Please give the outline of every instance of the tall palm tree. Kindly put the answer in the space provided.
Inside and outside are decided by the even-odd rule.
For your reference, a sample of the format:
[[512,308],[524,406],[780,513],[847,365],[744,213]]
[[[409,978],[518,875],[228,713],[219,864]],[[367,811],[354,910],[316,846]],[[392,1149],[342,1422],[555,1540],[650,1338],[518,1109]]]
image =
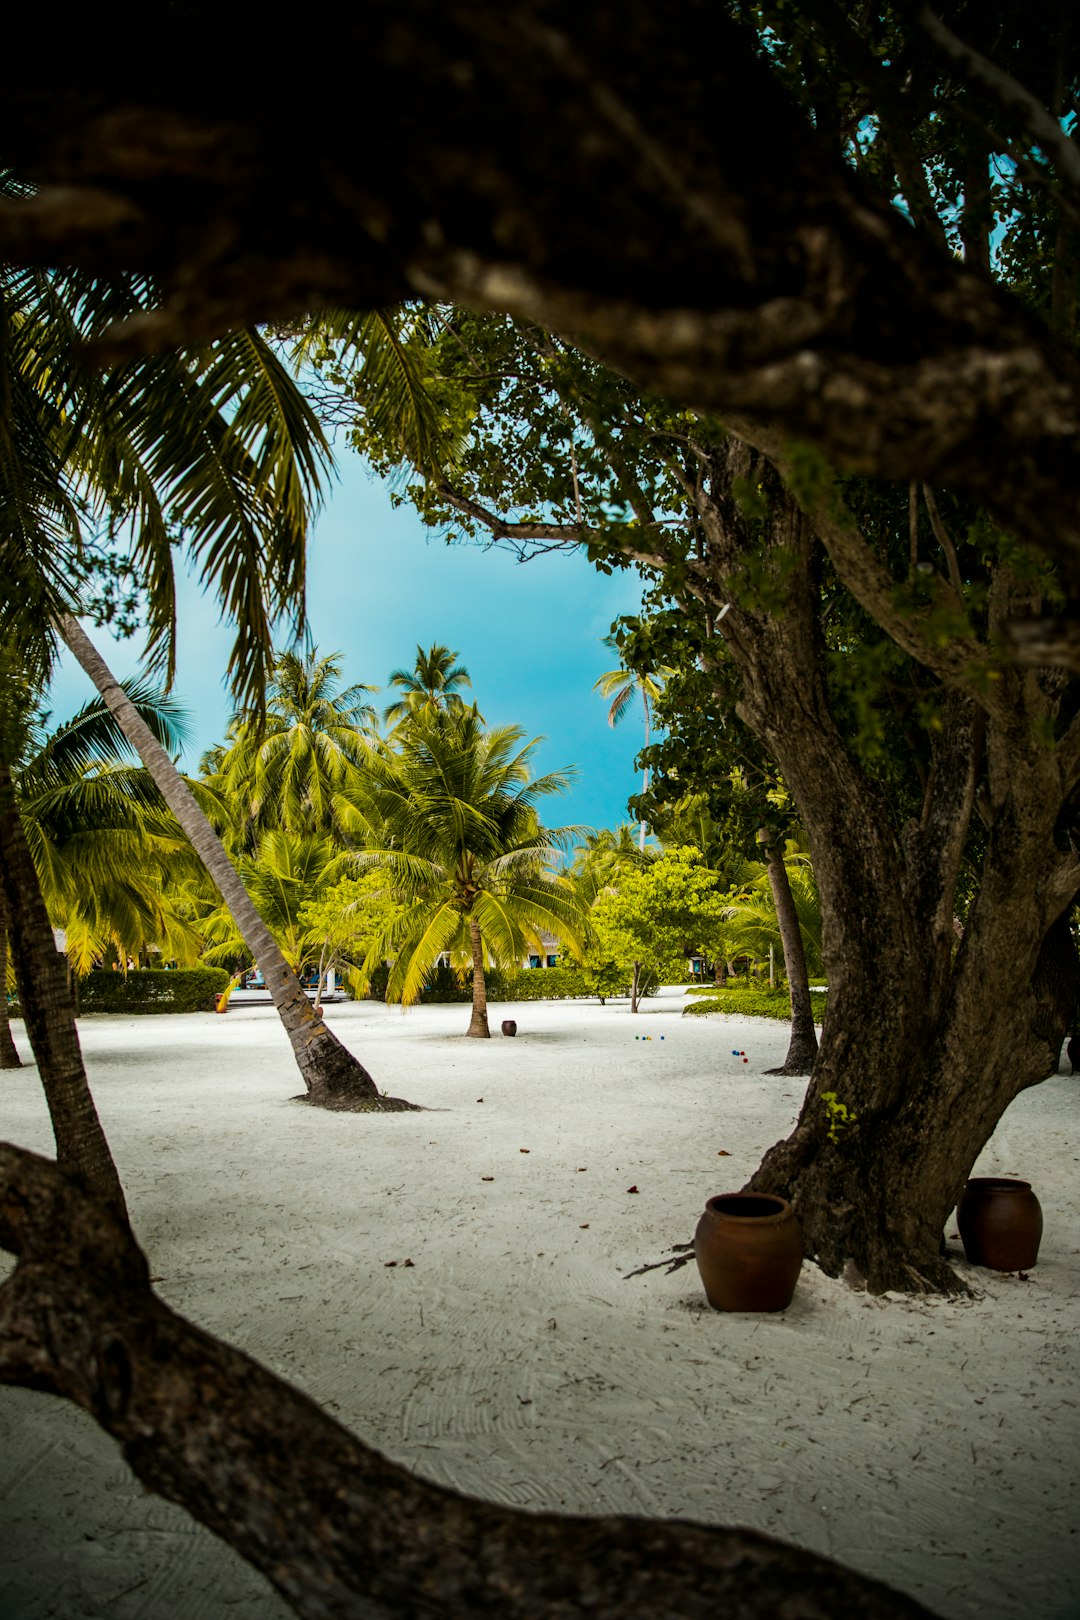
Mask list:
[[265,714],[253,719],[235,718],[230,744],[215,761],[215,775],[228,795],[244,805],[250,835],[256,838],[269,828],[279,826],[294,834],[337,831],[336,796],[349,784],[363,764],[366,739],[371,741],[376,716],[366,697],[376,689],[359,683],[341,689],[341,654],[318,657],[317,647],[306,654],[284,651],[275,660]]
[[393,958],[387,997],[407,1005],[416,1000],[433,966],[445,951],[471,966],[473,992],[469,1036],[488,1038],[485,963],[514,962],[544,929],[576,941],[580,933],[581,905],[570,883],[550,870],[551,855],[573,836],[575,829],[545,829],[539,824],[537,801],[566,789],[567,773],[531,774],[531,757],[540,738],[522,746],[524,731],[508,726],[487,730],[473,709],[442,712],[417,712],[395,751],[385,748],[374,757],[357,804],[371,830],[371,844],[356,857],[361,869],[380,869],[404,908],[371,945],[363,968],[369,975],[381,960]]
[[[299,985],[246,896],[220,843],[165,750],[156,744],[74,616],[94,592],[94,560],[110,565],[125,536],[134,575],[147,607],[150,654],[171,675],[174,619],[173,552],[178,535],[205,582],[217,592],[237,631],[229,673],[240,704],[259,708],[272,658],[272,627],[280,614],[302,612],[306,525],[319,494],[329,454],[315,416],[275,353],[256,332],[234,332],[195,353],[147,356],[104,376],[80,363],[78,348],[118,320],[138,319],[154,292],[142,278],[119,275],[104,283],[80,272],[57,273],[9,268],[0,272],[4,372],[0,392],[0,631],[43,680],[60,638],[74,652],[137,751],[234,914],[264,972],[312,1100],[330,1107],[388,1107],[364,1068],[314,1015]],[[8,904],[13,933],[31,913]],[[42,1019],[67,1017],[60,1005],[50,1004]],[[14,866],[30,882],[31,872],[13,851]]]
[[127,1222],[127,1211],[122,1185],[88,1086],[77,1035],[66,970],[54,945],[52,929],[19,811],[11,764],[24,747],[35,690],[9,648],[0,643],[0,915],[11,935],[15,979],[26,1028],[44,1090],[61,1167],[82,1176],[88,1187],[114,1209],[120,1221]]
[[[302,909],[342,876],[346,858],[330,838],[316,834],[298,834],[276,827],[264,833],[254,854],[238,856],[238,866],[245,886],[294,970],[300,974],[315,964],[319,953],[301,916]],[[231,967],[245,954],[244,941],[227,907],[221,904],[205,912],[200,921],[204,938],[203,959],[209,962]]]
[[404,694],[384,709],[384,719],[391,723],[405,721],[424,709],[446,711],[465,706],[460,694],[462,688],[471,688],[471,680],[465,666],[454,662],[459,654],[442,645],[434,643],[427,652],[418,643],[415,663],[411,670],[398,668],[391,673],[388,684]]
[[[609,701],[608,726],[615,727],[626,715],[635,697],[641,697],[644,723],[644,748],[648,748],[651,734],[652,705],[662,692],[664,681],[672,671],[668,666],[660,666],[652,672],[637,673],[622,665],[601,674],[592,687]],[[639,822],[639,848],[644,850],[647,830],[645,820]],[[603,644],[611,651],[618,652],[619,648],[614,636],[603,637]],[[642,793],[648,792],[650,769],[646,764],[643,768]]]

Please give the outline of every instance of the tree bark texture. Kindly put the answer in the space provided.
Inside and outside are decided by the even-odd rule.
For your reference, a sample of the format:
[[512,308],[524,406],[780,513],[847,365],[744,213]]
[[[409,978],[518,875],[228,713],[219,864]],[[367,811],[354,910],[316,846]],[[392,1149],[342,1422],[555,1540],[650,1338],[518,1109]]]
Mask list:
[[315,1014],[295,974],[251,900],[220,841],[168,754],[158,743],[75,618],[66,614],[57,628],[139,756],[223,898],[264,977],[307,1088],[306,1100],[316,1106],[348,1111],[399,1110],[412,1105],[380,1094],[369,1073]]
[[127,1223],[126,1204],[120,1178],[97,1113],[84,1068],[68,984],[67,963],[56,950],[50,922],[17,807],[11,773],[6,763],[0,760],[0,887],[3,909],[10,921],[12,955],[25,1025],[48,1106],[60,1166],[79,1177]]
[[9,931],[3,889],[0,884],[0,1069],[14,1069],[22,1066],[10,1025],[8,1006]]
[[[1058,815],[1076,785],[1078,741],[1074,727],[1054,750],[1036,739],[1052,708],[1055,676],[1007,670],[983,708],[962,690],[960,661],[946,689],[920,818],[896,829],[890,805],[849,752],[832,715],[818,615],[819,539],[772,467],[734,438],[716,451],[711,479],[698,493],[708,555],[689,585],[715,612],[735,598],[738,570],[754,545],[783,568],[784,613],[733,604],[721,623],[725,643],[715,656],[734,659],[743,680],[737,711],[782,770],[806,830],[821,896],[829,1004],[818,1055],[795,1132],[768,1152],[749,1186],[790,1197],[800,1217],[809,1252],[834,1276],[852,1259],[872,1290],[955,1289],[958,1282],[939,1252],[943,1227],[975,1159],[1013,1096],[1047,1075],[1047,1037],[1032,1033],[1038,1017],[1032,984],[1043,941],[1076,892],[1077,857],[1054,842]],[[978,892],[958,948],[953,929],[954,889],[979,785],[987,839]],[[732,492],[744,476],[766,494],[769,516],[751,532]],[[1004,570],[991,610],[995,626],[1007,620],[1024,596]],[[830,554],[846,585],[861,590],[846,529]],[[827,1094],[849,1110],[850,1123],[837,1125]]]
[[472,960],[472,999],[470,1023],[467,1033],[469,1037],[490,1038],[488,1018],[486,986],[483,958],[483,943],[479,926],[470,917],[469,924]]
[[[227,75],[206,74],[204,37],[182,12],[162,14],[158,70],[148,84],[135,48],[142,13],[120,6],[106,34],[76,17],[41,54],[31,13],[11,23],[7,52],[28,67],[5,89],[6,148],[38,192],[0,207],[0,249],[10,262],[150,271],[165,290],[160,308],[111,332],[98,350],[103,359],[204,340],[231,328],[323,307],[371,308],[418,296],[500,311],[568,336],[649,391],[799,438],[848,470],[899,481],[928,480],[962,490],[1058,560],[1074,585],[1080,578],[1080,368],[1065,345],[980,273],[955,261],[938,232],[920,231],[862,180],[794,103],[751,34],[706,0],[676,0],[662,8],[551,0],[462,0],[433,10],[424,0],[383,0],[332,21],[341,58],[364,61],[383,89],[377,109],[321,96],[239,102]],[[241,59],[249,43],[242,21],[214,14],[215,60]],[[394,160],[371,165],[373,144]]]
[[585,1518],[515,1511],[454,1494],[387,1460],[333,1421],[318,1404],[253,1361],[172,1312],[151,1291],[147,1262],[128,1231],[46,1160],[0,1144],[0,1246],[19,1257],[15,1271],[0,1289],[0,1380],[61,1394],[86,1409],[116,1441],[144,1486],[181,1505],[262,1571],[304,1620],[624,1620],[632,1614],[659,1620],[769,1620],[781,1615],[817,1620],[857,1614],[863,1620],[916,1620],[928,1613],[913,1600],[816,1556],[754,1532],[659,1519]]
[[806,958],[801,930],[784,859],[782,843],[775,841],[765,846],[767,870],[782,943],[791,1009],[791,1032],[788,1051],[783,1064],[767,1073],[793,1075],[807,1075],[811,1073],[818,1049],[817,1035],[813,1017]]

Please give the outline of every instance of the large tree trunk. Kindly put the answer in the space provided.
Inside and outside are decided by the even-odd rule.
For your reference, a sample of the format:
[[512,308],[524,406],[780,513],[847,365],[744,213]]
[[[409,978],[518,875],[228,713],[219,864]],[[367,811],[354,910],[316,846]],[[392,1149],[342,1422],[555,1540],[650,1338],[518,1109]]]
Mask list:
[[8,1009],[8,948],[9,934],[5,901],[0,887],[0,1069],[11,1069],[21,1067],[21,1062],[11,1030]]
[[56,626],[141,759],[222,896],[261,971],[289,1039],[307,1090],[307,1102],[339,1111],[399,1110],[413,1105],[381,1094],[365,1068],[335,1037],[321,1018],[316,1017],[298,980],[250,898],[219,839],[165,750],[160,746],[72,614],[63,616]]
[[818,1043],[813,1017],[805,951],[797,913],[785,863],[782,841],[768,842],[766,837],[763,847],[784,956],[791,1010],[791,1032],[788,1051],[783,1065],[765,1072],[772,1074],[799,1076],[811,1073],[818,1049]]
[[487,1009],[486,982],[483,963],[483,944],[480,928],[471,917],[469,923],[472,957],[472,1002],[470,1023],[467,1033],[469,1037],[490,1038]]
[[696,1620],[708,1614],[732,1620],[773,1620],[782,1613],[810,1620],[857,1614],[864,1620],[916,1620],[927,1612],[911,1599],[828,1561],[758,1533],[668,1520],[569,1517],[512,1510],[465,1497],[426,1482],[367,1447],[293,1386],[171,1311],[151,1292],[147,1262],[129,1233],[45,1159],[0,1144],[0,1246],[20,1259],[0,1291],[0,1380],[53,1392],[78,1403],[118,1442],[144,1486],[180,1504],[262,1571],[299,1615],[318,1620],[624,1620],[633,1613],[654,1620]]
[[[734,440],[716,452],[715,476],[699,507],[708,542],[706,599],[732,601],[730,583],[752,549],[763,547],[766,570],[775,555],[785,597],[782,617],[755,606],[733,607],[722,622],[727,651],[743,675],[738,712],[779,765],[806,829],[822,899],[823,945],[831,993],[820,1047],[796,1130],[768,1153],[748,1185],[790,1197],[801,1219],[807,1252],[834,1276],[852,1262],[872,1290],[956,1289],[960,1285],[940,1252],[943,1226],[977,1157],[1011,1099],[1047,1073],[1047,1043],[1031,1034],[1036,1009],[1030,987],[1043,939],[1077,888],[1078,859],[1055,845],[1055,824],[1076,767],[1040,740],[1052,709],[1042,677],[1003,671],[989,712],[959,690],[944,690],[921,814],[902,829],[894,826],[893,807],[852,757],[832,716],[818,612],[819,545],[814,531],[771,468]],[[953,928],[956,883],[979,785],[989,828],[977,895],[958,951]],[[766,497],[769,515],[750,532],[733,494],[737,478],[749,475]],[[1004,574],[991,608],[995,624],[1023,611]]]
[[26,1029],[47,1101],[60,1166],[79,1177],[127,1222],[126,1206],[121,1183],[91,1095],[83,1064],[68,985],[67,965],[55,948],[52,929],[17,807],[12,779],[6,762],[0,761],[0,887],[2,906],[10,921],[13,960]]

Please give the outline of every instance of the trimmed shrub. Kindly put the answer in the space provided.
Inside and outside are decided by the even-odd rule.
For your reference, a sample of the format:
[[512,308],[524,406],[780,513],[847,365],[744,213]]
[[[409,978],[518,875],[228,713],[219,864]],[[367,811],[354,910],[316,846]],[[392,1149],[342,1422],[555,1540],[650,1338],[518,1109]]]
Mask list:
[[560,999],[595,998],[595,993],[587,987],[580,972],[574,969],[558,967],[551,968],[529,968],[494,970],[487,976],[488,1000],[498,1002],[535,1001]]
[[127,973],[94,970],[78,984],[79,1011],[83,1013],[132,1013],[136,1014],[214,1011],[217,996],[229,985],[231,975],[223,968],[167,969],[134,970]]
[[[790,1001],[787,991],[741,985],[733,988],[714,987],[694,994],[683,1010],[684,1015],[707,1015],[713,1013],[725,1013],[742,1016],[767,1017],[785,1021],[790,1020]],[[827,999],[827,991],[811,991],[811,1003],[814,1021],[819,1024],[823,1021]]]
[[[535,969],[487,969],[485,975],[488,1002],[531,1001],[592,997],[593,992],[586,988],[580,973],[573,969],[556,967]],[[419,999],[423,1003],[469,1003],[472,998],[472,974],[468,970],[463,983],[451,968],[441,964],[430,977]]]

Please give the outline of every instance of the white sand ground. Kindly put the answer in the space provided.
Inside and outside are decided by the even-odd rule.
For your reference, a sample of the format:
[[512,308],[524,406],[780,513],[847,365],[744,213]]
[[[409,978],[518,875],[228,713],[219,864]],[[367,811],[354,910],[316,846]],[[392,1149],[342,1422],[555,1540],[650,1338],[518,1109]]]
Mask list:
[[[1026,1281],[958,1266],[977,1289],[971,1300],[869,1298],[805,1265],[792,1307],[781,1316],[721,1315],[706,1308],[694,1268],[624,1280],[624,1273],[690,1235],[707,1196],[738,1187],[797,1114],[802,1084],[761,1074],[784,1056],[785,1027],[758,1020],[680,1019],[681,992],[667,991],[633,1019],[625,1003],[524,1005],[493,1010],[519,1019],[517,1040],[466,1041],[463,1006],[398,1011],[371,1004],[334,1006],[327,1017],[387,1089],[425,1105],[428,1112],[380,1117],[326,1115],[289,1102],[298,1080],[272,1008],[234,1006],[227,1015],[83,1019],[81,1031],[94,1090],[161,1293],[171,1305],[299,1384],[369,1442],[438,1482],[524,1508],[667,1515],[759,1527],[886,1579],[952,1620],[1061,1620],[1080,1613],[1080,1224],[1080,1081],[1058,1076],[1015,1101],[979,1163],[982,1171],[1032,1179],[1047,1219],[1040,1262]],[[289,1612],[261,1578],[177,1509],[143,1493],[110,1441],[73,1407],[23,1390],[0,1390],[0,1615],[5,1620],[275,1619]],[[34,1069],[0,1078],[0,1136],[48,1153],[51,1137]]]

